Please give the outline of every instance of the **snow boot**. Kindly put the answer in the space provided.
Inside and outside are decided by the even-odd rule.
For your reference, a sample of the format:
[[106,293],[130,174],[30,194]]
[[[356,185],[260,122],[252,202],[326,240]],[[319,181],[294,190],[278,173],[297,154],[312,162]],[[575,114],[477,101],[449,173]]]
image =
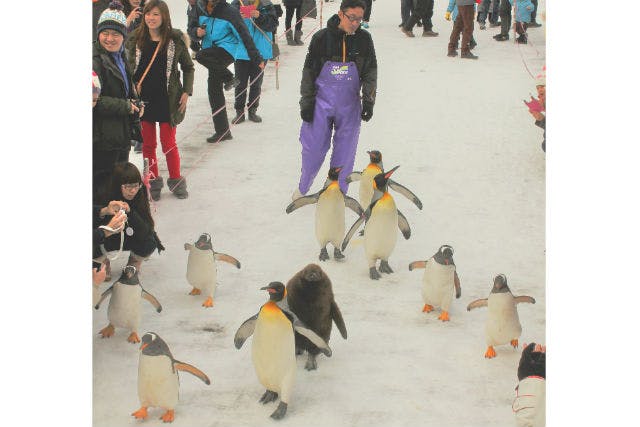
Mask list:
[[403,26],[402,25],[401,30],[406,36],[411,38],[415,37],[414,33]]
[[500,34],[502,33],[495,35],[493,38],[498,41],[505,41],[509,40],[509,35],[507,34]]
[[156,201],[160,200],[161,196],[161,190],[164,186],[163,179],[162,177],[158,177],[149,181],[150,185],[150,190],[151,198],[155,201]]
[[285,33],[286,35],[287,44],[291,46],[295,46],[296,44],[294,41],[293,35],[291,30],[290,29]]
[[262,118],[258,115],[256,113],[257,109],[256,108],[252,108],[248,110],[248,116],[249,120],[256,123],[260,123],[262,122]]
[[229,130],[225,131],[227,132],[223,132],[219,133],[217,132],[212,135],[205,140],[209,143],[215,143],[228,140],[232,140],[233,138]]
[[245,121],[245,115],[244,110],[236,110],[236,115],[232,121],[233,124],[237,124],[236,125]]
[[435,32],[430,29],[428,30],[423,30],[422,37],[435,37],[439,35],[439,33]]
[[449,50],[447,54],[448,57],[457,57],[458,55],[458,54],[457,50]]
[[174,179],[170,178],[167,181],[167,185],[169,189],[176,197],[180,199],[184,199],[188,197],[187,187],[186,182],[186,178],[182,177]]
[[303,32],[300,30],[296,30],[294,36],[294,43],[297,45],[304,45],[304,43],[301,39]]
[[527,38],[526,34],[522,34],[516,39],[516,43],[521,44],[527,44]]
[[462,52],[460,56],[461,58],[466,59],[478,59],[478,56],[475,55],[469,51],[467,52]]

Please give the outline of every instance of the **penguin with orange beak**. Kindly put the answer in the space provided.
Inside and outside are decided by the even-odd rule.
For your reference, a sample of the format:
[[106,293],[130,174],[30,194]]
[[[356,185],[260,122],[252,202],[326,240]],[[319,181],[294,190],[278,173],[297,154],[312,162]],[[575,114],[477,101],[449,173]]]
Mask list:
[[342,247],[343,252],[350,240],[362,223],[366,220],[364,231],[364,241],[365,253],[369,266],[369,275],[371,279],[378,280],[381,276],[376,267],[377,260],[380,260],[379,270],[383,273],[392,273],[393,271],[388,263],[388,259],[395,247],[397,240],[397,227],[401,231],[405,239],[409,239],[411,234],[410,226],[406,218],[397,208],[394,200],[388,191],[388,181],[391,175],[397,170],[399,165],[387,172],[376,175],[374,179],[374,192],[373,201],[363,215],[354,223],[344,239]]
[[409,271],[419,268],[424,268],[422,295],[424,303],[423,312],[430,312],[436,307],[441,308],[441,313],[438,319],[444,321],[449,321],[449,308],[451,303],[454,290],[456,298],[460,298],[461,292],[460,281],[456,270],[456,266],[453,259],[453,248],[448,245],[442,245],[434,255],[429,259],[425,261],[415,261],[409,264]]
[[178,371],[188,372],[202,380],[205,384],[209,385],[210,381],[206,374],[197,368],[187,363],[174,359],[165,341],[152,331],[144,334],[141,341],[138,371],[138,394],[141,408],[131,414],[137,419],[145,419],[148,415],[147,408],[152,407],[160,407],[166,411],[160,418],[164,422],[173,422],[175,415],[174,410],[179,398],[179,384]]
[[357,201],[343,193],[338,182],[338,176],[343,167],[333,167],[329,169],[328,177],[322,190],[317,193],[299,198],[293,201],[286,209],[287,214],[303,206],[316,203],[315,234],[321,249],[319,257],[319,261],[325,261],[329,259],[329,255],[326,247],[329,242],[334,246],[334,259],[343,259],[344,257],[340,249],[340,244],[343,238],[345,231],[345,206],[354,211],[359,216],[363,215],[363,211]]

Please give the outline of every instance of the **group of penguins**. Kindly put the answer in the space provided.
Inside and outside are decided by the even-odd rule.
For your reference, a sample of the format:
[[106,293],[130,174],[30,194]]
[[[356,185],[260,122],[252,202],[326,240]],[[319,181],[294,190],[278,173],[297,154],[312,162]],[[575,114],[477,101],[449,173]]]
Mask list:
[[[268,291],[269,299],[256,314],[242,323],[235,334],[234,343],[237,350],[252,336],[252,359],[259,381],[266,390],[259,401],[264,404],[281,400],[271,417],[278,420],[285,416],[296,376],[296,355],[308,352],[305,370],[317,369],[316,356],[321,353],[330,358],[331,350],[328,344],[333,321],[343,338],[347,340],[347,330],[339,308],[334,298],[330,279],[318,264],[309,264],[286,283],[274,282],[260,289]],[[397,226],[407,240],[411,233],[407,219],[397,208],[389,188],[409,198],[421,210],[423,205],[415,194],[390,178],[399,166],[384,172],[380,150],[368,151],[370,162],[362,172],[354,172],[347,177],[347,182],[360,181],[359,202],[343,193],[337,183],[341,167],[332,167],[321,191],[295,199],[286,209],[287,214],[308,204],[316,204],[315,233],[321,248],[319,261],[329,260],[327,244],[334,245],[334,259],[344,259],[343,253],[351,238],[364,222],[364,248],[371,280],[379,280],[382,273],[392,273],[388,260],[397,242]],[[208,385],[210,381],[206,374],[197,368],[173,357],[166,342],[155,332],[147,332],[140,339],[137,334],[141,316],[141,299],[146,299],[160,312],[163,308],[157,299],[142,288],[135,266],[124,266],[121,277],[101,295],[95,309],[110,295],[107,316],[110,324],[99,332],[103,338],[112,336],[116,326],[132,331],[126,340],[132,343],[141,343],[138,370],[138,394],[141,407],[131,415],[140,419],[148,417],[148,407],[159,407],[165,411],[161,418],[164,422],[172,422],[175,416],[174,409],[178,401],[178,371],[190,372]],[[517,348],[522,329],[517,312],[517,303],[536,303],[531,296],[514,296],[509,289],[506,276],[501,273],[495,277],[490,297],[472,301],[467,307],[467,311],[480,307],[489,307],[485,330],[487,345],[486,358],[496,357],[494,346],[509,344]],[[441,311],[438,320],[449,321],[449,307],[453,297],[460,298],[461,289],[451,246],[443,244],[429,260],[410,262],[409,270],[424,269],[422,295],[424,303],[422,312],[429,312],[438,307]],[[184,249],[189,251],[186,277],[192,288],[190,295],[205,295],[203,307],[212,307],[217,281],[216,261],[224,261],[240,269],[240,262],[232,256],[214,251],[210,235],[204,232],[194,244],[185,243]],[[345,236],[345,211],[347,206],[359,216]]]

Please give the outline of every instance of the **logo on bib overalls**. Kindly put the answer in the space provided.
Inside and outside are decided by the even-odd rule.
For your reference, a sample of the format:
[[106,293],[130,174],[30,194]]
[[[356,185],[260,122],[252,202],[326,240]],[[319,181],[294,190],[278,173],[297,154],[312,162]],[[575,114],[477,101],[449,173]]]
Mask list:
[[339,66],[337,65],[333,65],[331,71],[331,75],[347,75],[349,69],[348,65],[343,65]]

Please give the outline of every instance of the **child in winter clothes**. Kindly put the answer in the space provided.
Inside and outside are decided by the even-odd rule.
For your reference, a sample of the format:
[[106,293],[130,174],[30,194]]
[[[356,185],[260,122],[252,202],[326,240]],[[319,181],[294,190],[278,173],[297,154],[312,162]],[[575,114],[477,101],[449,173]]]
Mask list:
[[518,427],[543,427],[545,424],[545,407],[546,357],[546,347],[542,345],[534,343],[530,343],[523,350],[517,373],[519,381],[516,391],[517,394],[512,405]]
[[[531,15],[534,9],[534,6],[531,0],[515,0],[515,18],[516,26],[515,26],[518,37],[516,40],[517,43],[526,44],[527,42],[527,36],[526,31],[531,20]],[[510,1],[513,6],[514,0],[510,0]]]
[[[458,8],[455,0],[450,0],[445,14],[445,18],[447,21],[451,21],[455,22],[458,15]],[[474,38],[472,33],[469,45],[470,50],[471,50],[478,45]],[[455,48],[457,49],[457,43]],[[451,55],[454,56],[456,55]]]
[[[447,56],[453,57],[457,56],[457,46],[462,32],[461,49],[461,58],[472,59],[478,59],[478,56],[471,53],[472,46],[476,46],[472,42],[473,36],[475,9],[475,0],[454,0],[456,6],[458,11],[452,30],[450,37]],[[450,16],[449,10],[445,15],[445,19]]]

